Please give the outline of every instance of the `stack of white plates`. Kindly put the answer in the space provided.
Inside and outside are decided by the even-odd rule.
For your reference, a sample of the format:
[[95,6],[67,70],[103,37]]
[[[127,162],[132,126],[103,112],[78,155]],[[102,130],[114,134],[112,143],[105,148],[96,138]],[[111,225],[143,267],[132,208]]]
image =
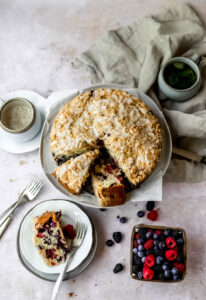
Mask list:
[[56,281],[57,278],[62,268],[61,264],[57,266],[47,266],[38,252],[38,249],[34,246],[32,238],[32,220],[34,217],[42,215],[45,211],[57,211],[62,210],[61,223],[63,227],[68,224],[72,224],[75,228],[77,221],[85,223],[87,226],[87,232],[84,240],[81,246],[72,257],[71,261],[64,276],[64,280],[74,278],[88,266],[95,254],[97,243],[97,238],[95,228],[91,221],[84,211],[77,206],[77,205],[66,200],[53,199],[42,202],[31,209],[24,217],[20,225],[17,237],[17,249],[19,257],[23,265],[32,273],[41,278],[51,281]]

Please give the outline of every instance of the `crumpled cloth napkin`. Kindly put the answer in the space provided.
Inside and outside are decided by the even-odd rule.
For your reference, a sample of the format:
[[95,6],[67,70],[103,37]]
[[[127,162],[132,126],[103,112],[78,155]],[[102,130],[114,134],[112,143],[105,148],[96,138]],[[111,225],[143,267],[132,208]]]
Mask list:
[[[172,8],[155,16],[147,17],[135,23],[130,26],[108,31],[96,41],[90,49],[82,54],[72,62],[73,67],[77,68],[81,68],[88,71],[93,84],[100,83],[116,83],[123,84],[129,87],[136,87],[149,95],[155,100],[159,97],[154,85],[160,68],[170,58],[176,56],[182,56],[191,57],[195,52],[203,56],[202,60],[199,66],[201,71],[202,79],[202,85],[200,90],[195,97],[185,102],[161,101],[161,105],[171,130],[174,144],[181,148],[191,150],[201,155],[206,155],[206,56],[206,32],[200,20],[192,8],[186,4]],[[195,182],[206,180],[206,165],[193,163],[177,157],[172,159],[165,177],[168,181],[182,182],[180,181]]]

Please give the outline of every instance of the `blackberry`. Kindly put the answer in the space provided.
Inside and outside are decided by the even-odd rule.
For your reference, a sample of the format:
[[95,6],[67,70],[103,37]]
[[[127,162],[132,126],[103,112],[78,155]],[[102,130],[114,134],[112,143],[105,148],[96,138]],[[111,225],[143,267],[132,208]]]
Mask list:
[[146,239],[147,229],[145,228],[139,228],[139,232],[140,236],[141,237],[145,239]]
[[179,264],[180,263],[184,262],[184,256],[181,254],[179,254],[176,260]]
[[154,252],[150,249],[149,249],[145,251],[146,256],[152,254]]
[[178,230],[172,230],[172,233],[171,234],[175,240],[178,236]]
[[107,240],[106,243],[107,246],[109,247],[113,246],[114,242],[111,240]]
[[154,265],[153,269],[155,273],[158,273],[162,272],[162,266],[160,265]]
[[142,270],[143,266],[143,264],[139,265],[133,265],[132,268],[132,272],[136,274],[140,271]]
[[139,271],[139,267],[136,265],[132,265],[132,273],[133,273],[137,274]]
[[153,252],[154,255],[157,256],[163,256],[164,258],[165,254],[165,251],[161,249],[155,249]]
[[155,202],[153,201],[148,201],[146,205],[147,212],[148,211],[152,211],[155,206]]
[[163,242],[164,240],[165,242],[165,236],[161,234],[161,235],[158,236],[158,240]]
[[142,261],[140,257],[136,254],[134,254],[133,257],[133,263],[137,265],[142,265]]
[[123,270],[123,268],[122,264],[118,263],[120,264],[116,264],[115,268],[113,270],[114,273],[117,273]]
[[164,274],[165,273],[160,273],[158,277],[160,281],[161,280],[163,281],[166,280],[166,278]]
[[114,232],[113,235],[113,239],[114,239],[116,243],[120,243],[122,239],[122,235],[121,232]]

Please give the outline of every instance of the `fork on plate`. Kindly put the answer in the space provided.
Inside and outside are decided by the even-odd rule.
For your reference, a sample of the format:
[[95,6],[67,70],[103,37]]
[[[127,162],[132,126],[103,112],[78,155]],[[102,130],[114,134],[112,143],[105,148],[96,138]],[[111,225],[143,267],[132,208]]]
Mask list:
[[65,263],[63,267],[55,284],[52,295],[51,300],[56,300],[58,296],[58,293],[60,289],[61,284],[69,262],[71,257],[77,250],[81,245],[85,237],[87,231],[87,227],[86,224],[79,222],[77,222],[75,229],[75,238],[73,239],[72,244],[70,251],[67,256]]
[[0,237],[2,236],[9,224],[12,218],[13,214],[13,213],[16,209],[19,206],[23,203],[34,200],[37,195],[41,189],[42,187],[42,185],[40,181],[34,177],[31,177],[28,183],[25,188],[20,194],[17,201],[13,204],[6,210],[0,215]]

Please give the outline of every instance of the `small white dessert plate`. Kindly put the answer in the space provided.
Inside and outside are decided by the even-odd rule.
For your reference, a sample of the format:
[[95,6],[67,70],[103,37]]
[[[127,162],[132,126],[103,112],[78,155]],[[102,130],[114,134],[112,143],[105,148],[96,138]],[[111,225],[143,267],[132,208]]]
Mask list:
[[11,92],[1,96],[1,97],[4,101],[8,101],[8,100],[16,97],[20,97],[24,98],[28,100],[40,111],[41,115],[41,119],[42,124],[41,128],[39,132],[33,139],[26,142],[20,142],[12,141],[14,140],[7,138],[2,132],[3,130],[0,126],[0,141],[1,139],[0,148],[1,148],[6,151],[12,153],[17,153],[17,154],[29,152],[38,149],[40,145],[40,141],[42,129],[45,119],[45,109],[46,99],[37,93],[27,90],[21,90],[17,91]]
[[47,211],[57,211],[62,210],[62,215],[60,219],[61,223],[63,227],[68,224],[72,224],[75,228],[76,221],[82,222],[87,225],[87,232],[83,242],[80,248],[76,252],[73,256],[71,262],[68,267],[66,272],[70,272],[76,268],[86,259],[90,252],[93,242],[93,238],[92,225],[87,215],[76,205],[72,203],[67,200],[59,200],[55,199],[42,202],[31,209],[25,216],[20,226],[19,233],[19,246],[20,250],[24,257],[34,268],[40,272],[49,274],[53,274],[60,273],[63,265],[53,266],[51,267],[46,265],[38,250],[33,243],[32,226],[32,220],[33,218],[42,214]]

